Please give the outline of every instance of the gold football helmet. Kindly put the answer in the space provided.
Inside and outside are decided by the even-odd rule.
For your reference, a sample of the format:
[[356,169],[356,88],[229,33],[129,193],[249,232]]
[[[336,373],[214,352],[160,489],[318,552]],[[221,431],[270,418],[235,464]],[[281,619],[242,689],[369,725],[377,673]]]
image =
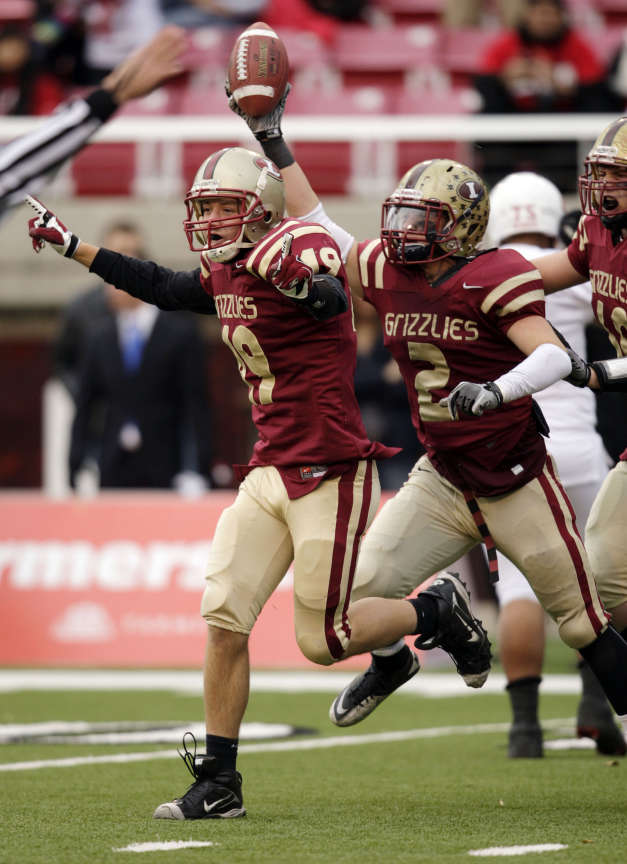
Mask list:
[[[283,180],[277,167],[270,160],[256,152],[238,147],[230,147],[218,151],[207,158],[198,169],[192,185],[185,198],[187,217],[183,224],[191,251],[205,251],[211,260],[221,262],[233,259],[242,249],[251,248],[283,218],[285,201]],[[232,199],[236,204],[237,213],[220,218],[210,218],[204,214],[203,202],[218,199]],[[239,229],[235,237],[226,239],[218,232],[235,228]]]
[[434,159],[421,162],[409,169],[401,180],[396,190],[384,202],[382,210],[381,240],[386,257],[392,263],[405,265],[420,264],[439,260],[450,256],[469,257],[485,233],[489,216],[489,197],[484,182],[474,170],[451,159]]
[[586,215],[599,215],[605,227],[611,230],[627,227],[627,117],[621,117],[609,124],[598,137],[584,162],[584,172],[579,178],[579,193],[582,209]]

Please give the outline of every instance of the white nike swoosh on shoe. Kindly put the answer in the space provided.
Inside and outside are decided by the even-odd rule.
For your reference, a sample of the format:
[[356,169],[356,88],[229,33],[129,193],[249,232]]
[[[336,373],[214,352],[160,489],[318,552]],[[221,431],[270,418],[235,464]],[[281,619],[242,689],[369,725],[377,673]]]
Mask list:
[[208,805],[206,801],[203,801],[203,807],[205,812],[208,813],[215,809],[214,808],[223,803],[231,801],[234,796],[230,795],[215,801]]

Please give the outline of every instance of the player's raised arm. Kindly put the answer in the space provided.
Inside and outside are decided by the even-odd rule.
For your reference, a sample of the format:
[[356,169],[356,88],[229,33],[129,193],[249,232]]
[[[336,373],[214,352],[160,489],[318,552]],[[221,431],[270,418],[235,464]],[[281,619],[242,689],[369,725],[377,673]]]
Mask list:
[[362,297],[362,291],[358,268],[357,243],[354,236],[331,220],[301,167],[296,161],[282,134],[281,123],[291,85],[287,83],[277,104],[267,113],[260,116],[253,116],[245,111],[238,103],[227,82],[226,89],[230,108],[244,120],[255,137],[260,143],[265,155],[280,169],[285,185],[286,209],[290,216],[317,223],[327,229],[339,246],[352,293]]

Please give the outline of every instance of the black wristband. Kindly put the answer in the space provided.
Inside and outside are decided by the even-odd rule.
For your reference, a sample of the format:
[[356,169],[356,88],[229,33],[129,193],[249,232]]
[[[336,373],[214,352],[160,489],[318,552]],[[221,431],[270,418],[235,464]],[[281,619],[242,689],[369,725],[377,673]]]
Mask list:
[[282,136],[281,137],[260,140],[261,145],[265,155],[280,169],[286,168],[293,164],[295,160],[288,146],[285,142]]
[[92,91],[84,98],[91,110],[92,114],[102,122],[106,122],[113,114],[117,110],[119,106],[113,94],[108,90],[101,88]]

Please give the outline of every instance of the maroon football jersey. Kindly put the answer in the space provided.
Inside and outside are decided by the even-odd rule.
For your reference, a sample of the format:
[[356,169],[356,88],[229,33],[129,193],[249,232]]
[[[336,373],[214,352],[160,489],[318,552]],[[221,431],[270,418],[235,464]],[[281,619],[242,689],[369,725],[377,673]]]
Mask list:
[[[583,215],[567,251],[568,257],[573,267],[587,279],[589,279],[592,287],[592,306],[595,317],[608,334],[609,339],[619,357],[627,355],[627,240],[614,245],[611,232],[604,227],[600,217],[593,215],[587,216]],[[620,461],[627,461],[627,449],[620,454]]]
[[592,283],[592,302],[594,314],[601,325],[607,332],[610,340],[618,356],[627,356],[627,241],[623,241],[614,246],[610,232],[603,225],[599,216],[582,216],[567,252],[572,266]]
[[345,281],[345,274],[337,244],[321,226],[286,219],[258,243],[246,258],[218,265],[201,253],[201,280],[205,291],[213,297],[222,327],[222,339],[233,352],[242,378],[248,387],[253,420],[259,435],[248,466],[273,465],[279,467],[302,466],[304,487],[313,486],[323,467],[370,457],[385,457],[395,452],[369,440],[363,425],[354,390],[354,374],[356,359],[356,339],[350,300],[348,311],[323,322],[316,321],[304,308],[281,294],[266,278],[280,258],[284,235],[288,230],[293,236],[291,254],[297,255],[316,272],[329,272]]
[[525,355],[507,338],[508,327],[520,319],[534,315],[544,316],[544,294],[540,275],[529,262],[513,250],[493,250],[479,255],[434,286],[429,285],[419,268],[404,268],[388,263],[378,239],[359,244],[359,272],[365,298],[375,306],[383,326],[385,344],[398,363],[406,385],[414,426],[431,460],[447,479],[480,495],[498,495],[519,487],[541,472],[546,452],[532,412],[532,397],[521,398],[485,415],[452,421],[447,408],[438,404],[462,381],[483,382],[494,380],[522,361]]

